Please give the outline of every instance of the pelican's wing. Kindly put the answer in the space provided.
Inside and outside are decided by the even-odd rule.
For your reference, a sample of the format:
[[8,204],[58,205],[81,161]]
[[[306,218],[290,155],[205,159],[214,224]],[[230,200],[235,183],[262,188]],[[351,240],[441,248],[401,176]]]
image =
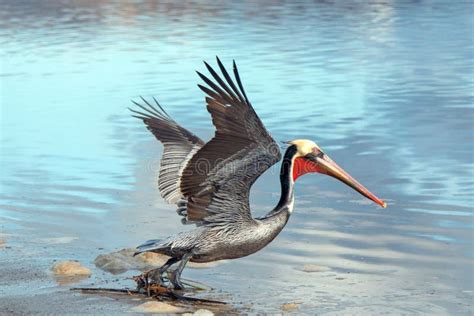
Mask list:
[[185,166],[192,157],[204,144],[202,140],[175,122],[164,110],[154,98],[156,106],[154,106],[143,98],[144,105],[131,101],[141,110],[130,109],[134,114],[133,116],[142,120],[151,132],[164,146],[160,167],[158,184],[161,195],[168,203],[177,203],[183,196],[180,187],[180,180]]
[[181,182],[181,191],[187,199],[187,210],[182,215],[186,216],[185,222],[191,223],[216,225],[235,221],[251,219],[249,204],[249,195],[250,187],[261,174],[281,159],[280,147],[269,134],[249,102],[242,85],[235,62],[233,68],[236,84],[217,57],[217,62],[223,77],[219,75],[206,63],[204,63],[215,81],[209,79],[198,71],[198,74],[209,87],[199,86],[206,94],[207,108],[212,117],[212,121],[216,129],[214,138],[204,145],[191,159],[184,170]]

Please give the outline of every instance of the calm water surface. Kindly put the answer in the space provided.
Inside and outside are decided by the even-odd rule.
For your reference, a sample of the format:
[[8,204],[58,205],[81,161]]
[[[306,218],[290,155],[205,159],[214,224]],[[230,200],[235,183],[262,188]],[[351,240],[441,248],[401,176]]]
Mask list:
[[[285,230],[272,244],[257,254],[206,270],[187,270],[184,276],[208,284],[216,289],[207,296],[223,298],[237,308],[252,312],[279,312],[281,303],[300,302],[300,312],[335,313],[473,313],[474,206],[474,29],[472,2],[425,1],[333,2],[264,1],[232,4],[218,1],[201,1],[186,3],[139,1],[126,2],[100,1],[69,2],[56,0],[39,2],[21,1],[0,1],[0,40],[1,168],[0,233],[11,247],[0,251],[0,261],[15,262],[15,256],[35,255],[39,265],[46,267],[55,259],[79,259],[91,268],[93,259],[103,252],[133,246],[147,239],[164,237],[187,228],[181,226],[172,206],[164,204],[155,187],[161,147],[139,121],[129,117],[130,99],[156,96],[175,119],[207,140],[214,133],[194,69],[204,70],[202,60],[213,62],[217,54],[228,66],[236,58],[248,96],[268,129],[278,141],[304,137],[315,140],[337,162],[390,205],[384,211],[336,181],[320,175],[305,176],[296,186],[296,209]],[[256,216],[270,210],[279,199],[277,169],[269,171],[253,186],[251,202]],[[63,291],[54,282],[45,281],[28,290],[35,293]],[[41,238],[71,237],[72,242],[41,248]],[[328,267],[330,271],[307,273],[297,270],[307,263]],[[8,295],[20,289],[5,281],[0,284],[0,295]],[[105,274],[95,279],[96,285],[118,277]]]

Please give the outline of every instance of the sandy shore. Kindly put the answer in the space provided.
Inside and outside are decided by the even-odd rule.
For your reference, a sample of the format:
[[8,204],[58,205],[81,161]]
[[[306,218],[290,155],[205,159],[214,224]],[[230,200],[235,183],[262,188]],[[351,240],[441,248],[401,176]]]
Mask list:
[[[201,279],[210,278],[209,283],[217,288],[231,289],[227,294],[217,290],[209,290],[202,296],[231,303],[231,308],[243,313],[252,311],[309,313],[315,309],[314,305],[305,298],[306,287],[317,288],[316,292],[320,299],[319,310],[323,313],[355,312],[369,314],[374,314],[383,311],[389,314],[408,313],[419,313],[444,314],[451,310],[456,310],[468,314],[471,307],[468,302],[474,293],[467,291],[454,294],[440,283],[435,288],[430,285],[421,286],[415,278],[411,281],[406,278],[406,273],[386,270],[370,274],[350,273],[312,263],[283,267],[277,273],[263,277],[258,287],[272,289],[274,296],[267,298],[263,310],[256,291],[248,290],[249,297],[242,296],[249,281],[244,274],[242,280],[234,283],[239,278],[234,274],[239,272],[239,265],[228,264],[205,270],[188,270],[187,274]],[[121,295],[91,295],[70,291],[71,287],[88,287],[133,288],[134,283],[127,278],[149,265],[134,265],[127,261],[130,266],[119,274],[100,268],[95,263],[104,263],[107,257],[110,264],[124,264],[121,260],[117,261],[117,253],[128,258],[131,253],[130,249],[107,252],[99,248],[92,249],[79,238],[68,238],[64,236],[59,239],[37,238],[33,241],[30,236],[12,233],[5,240],[4,246],[0,250],[2,269],[0,276],[0,313],[17,314],[39,313],[44,314],[119,314],[131,312],[139,312],[148,305],[152,309],[160,306],[150,304],[138,307],[149,301],[144,298],[132,297]],[[90,277],[86,275],[75,278],[56,277],[50,269],[61,260],[79,260],[83,266],[91,271]],[[289,279],[300,286],[293,287],[293,293],[282,291]],[[175,311],[194,312],[200,308],[193,306],[178,306]],[[164,258],[152,258],[143,256],[139,261],[158,264]],[[264,273],[265,266],[256,265],[256,269]],[[445,302],[450,302],[454,305],[438,303],[441,298]],[[367,286],[371,284],[378,284],[374,289]],[[251,299],[251,295],[256,295],[257,299]],[[244,263],[244,271],[249,265]],[[356,289],[363,289],[363,294]],[[334,303],[342,299],[339,304]],[[215,313],[220,314],[218,308]]]
[[[39,238],[34,242],[29,242],[26,236],[11,234],[8,239],[8,245],[4,240],[3,246],[0,250],[0,257],[2,264],[2,272],[0,276],[0,314],[51,314],[110,314],[134,312],[159,312],[161,307],[161,312],[178,313],[193,313],[200,309],[194,305],[175,307],[169,305],[166,310],[166,304],[158,305],[149,304],[150,300],[144,297],[122,295],[118,294],[83,294],[78,291],[70,291],[74,287],[134,288],[135,283],[125,275],[116,276],[117,270],[102,269],[100,265],[95,265],[93,261],[107,262],[109,267],[123,266],[128,263],[127,269],[119,272],[123,273],[130,270],[132,274],[138,274],[141,270],[155,266],[165,259],[153,255],[149,255],[133,258],[133,249],[125,249],[121,251],[100,255],[91,261],[81,250],[74,247],[73,242],[76,238]],[[72,258],[81,259],[81,263],[77,261],[60,261],[68,252]],[[117,259],[117,253],[126,254],[123,258]]]

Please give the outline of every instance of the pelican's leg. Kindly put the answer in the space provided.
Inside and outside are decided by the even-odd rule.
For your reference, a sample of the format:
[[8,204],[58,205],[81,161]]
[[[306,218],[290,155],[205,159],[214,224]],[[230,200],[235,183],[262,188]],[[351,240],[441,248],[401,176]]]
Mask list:
[[173,257],[169,259],[168,259],[166,263],[162,266],[159,268],[151,270],[147,272],[146,271],[147,276],[150,280],[155,282],[159,285],[163,285],[164,281],[162,277],[163,273],[167,271],[169,268],[171,266],[177,262],[179,261],[179,259],[174,257]]
[[193,254],[189,253],[183,256],[176,270],[172,271],[170,276],[169,277],[170,282],[173,286],[174,289],[178,290],[182,290],[185,288],[184,287],[180,280],[182,272],[187,263],[192,256],[192,255]]

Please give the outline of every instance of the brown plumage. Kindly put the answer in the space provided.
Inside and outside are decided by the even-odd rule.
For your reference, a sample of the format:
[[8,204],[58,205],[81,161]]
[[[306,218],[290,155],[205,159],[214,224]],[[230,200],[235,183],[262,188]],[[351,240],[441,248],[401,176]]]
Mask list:
[[[134,116],[142,120],[147,127],[164,146],[159,175],[159,189],[163,198],[168,202],[177,205],[177,213],[183,217],[182,223],[198,225],[195,229],[161,240],[150,240],[137,248],[137,254],[148,251],[162,253],[171,257],[165,265],[146,274],[145,278],[151,277],[156,283],[162,283],[162,275],[171,265],[180,262],[170,277],[170,282],[176,288],[181,288],[180,275],[187,261],[205,262],[243,257],[260,250],[275,238],[286,224],[293,209],[294,200],[293,189],[295,178],[309,172],[321,172],[335,177],[382,205],[382,201],[378,199],[348,175],[322,152],[314,142],[306,140],[294,140],[285,152],[280,174],[282,194],[277,206],[264,217],[252,218],[249,202],[250,188],[260,175],[281,159],[280,149],[255,112],[244,91],[235,61],[233,67],[233,80],[217,57],[217,63],[222,76],[206,63],[205,64],[213,80],[198,72],[200,77],[209,87],[198,85],[207,95],[206,99],[207,107],[216,130],[213,138],[206,143],[174,121],[154,99],[156,106],[143,99],[144,105],[135,103],[140,109],[131,109]],[[295,164],[299,167],[292,169]]]

